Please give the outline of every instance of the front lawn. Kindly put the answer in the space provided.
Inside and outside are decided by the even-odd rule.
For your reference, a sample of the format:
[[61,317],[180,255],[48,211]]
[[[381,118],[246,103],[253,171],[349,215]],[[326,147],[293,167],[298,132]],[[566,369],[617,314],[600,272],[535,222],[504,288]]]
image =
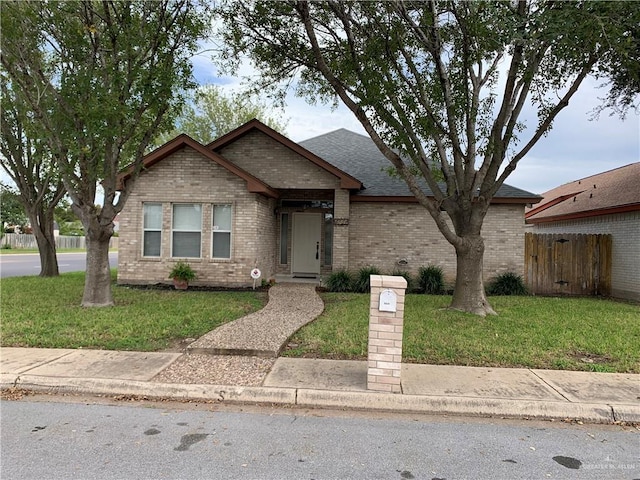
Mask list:
[[[451,298],[446,296],[408,295],[406,302],[403,354],[405,362],[456,365],[539,368],[631,373],[640,373],[640,306],[593,298],[491,297],[490,301],[500,316],[482,318],[445,309]],[[114,285],[113,292],[116,306],[109,308],[84,308],[80,306],[84,282],[84,273],[68,273],[56,278],[20,277],[2,279],[0,286],[0,330],[2,346],[65,348],[87,348],[148,351],[161,350],[184,338],[196,338],[224,323],[259,309],[267,302],[265,293],[245,292],[214,292],[135,289]],[[369,295],[324,293],[325,311],[319,318],[294,334],[283,356],[351,359],[367,359],[367,345]]]
[[[403,348],[403,361],[409,362],[450,365],[520,367],[630,373],[640,373],[640,306],[594,298],[490,297],[490,302],[500,315],[483,318],[444,309],[451,303],[449,296],[408,295],[406,299]],[[298,332],[291,340],[285,356],[356,359],[366,359],[367,347],[369,295],[326,293],[322,295],[326,310],[321,317]]]
[[2,318],[0,329],[2,346],[65,348],[85,348],[146,351],[161,350],[184,338],[197,338],[222,324],[262,308],[266,300],[265,293],[243,292],[205,292],[201,291],[147,290],[113,286],[113,295],[117,306],[106,308],[84,308],[80,306],[84,284],[84,273],[68,273],[52,278],[44,278],[33,276],[2,279],[0,287],[0,308]]

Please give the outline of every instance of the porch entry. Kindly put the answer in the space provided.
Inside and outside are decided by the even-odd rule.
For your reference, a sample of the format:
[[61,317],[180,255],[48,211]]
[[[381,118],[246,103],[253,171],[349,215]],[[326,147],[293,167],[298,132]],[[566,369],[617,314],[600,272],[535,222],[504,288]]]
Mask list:
[[320,273],[321,262],[320,257],[321,253],[320,249],[322,221],[323,217],[321,213],[293,213],[292,238],[292,275],[302,277],[314,277]]

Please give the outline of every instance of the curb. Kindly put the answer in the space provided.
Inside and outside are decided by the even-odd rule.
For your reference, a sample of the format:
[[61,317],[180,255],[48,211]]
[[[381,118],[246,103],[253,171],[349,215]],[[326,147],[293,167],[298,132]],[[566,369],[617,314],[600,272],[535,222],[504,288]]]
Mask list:
[[98,395],[133,395],[145,397],[178,400],[204,400],[229,403],[280,405],[314,408],[326,408],[346,410],[369,410],[400,413],[410,413],[557,420],[575,420],[592,423],[640,422],[640,405],[615,405],[467,397],[411,395],[358,391],[338,391],[273,387],[228,386],[222,385],[152,383],[140,381],[84,378],[56,378],[33,375],[21,375],[1,374],[0,387],[5,388],[14,386],[31,390],[53,393],[78,393]]

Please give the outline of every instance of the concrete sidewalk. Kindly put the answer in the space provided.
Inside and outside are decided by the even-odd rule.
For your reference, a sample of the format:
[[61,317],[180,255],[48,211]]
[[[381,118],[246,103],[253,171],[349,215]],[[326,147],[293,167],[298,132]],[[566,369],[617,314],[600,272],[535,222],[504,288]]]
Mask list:
[[214,400],[228,402],[277,404],[316,408],[367,409],[382,411],[492,416],[523,418],[574,419],[586,422],[609,423],[617,421],[640,422],[640,375],[558,371],[546,370],[490,368],[402,364],[402,395],[366,391],[367,363],[359,361],[278,358],[273,368],[260,387],[220,385],[158,383],[151,380],[160,372],[180,357],[181,353],[153,353],[88,350],[1,348],[0,353],[0,383],[3,388],[14,386],[37,390],[108,395],[132,395],[161,398]]

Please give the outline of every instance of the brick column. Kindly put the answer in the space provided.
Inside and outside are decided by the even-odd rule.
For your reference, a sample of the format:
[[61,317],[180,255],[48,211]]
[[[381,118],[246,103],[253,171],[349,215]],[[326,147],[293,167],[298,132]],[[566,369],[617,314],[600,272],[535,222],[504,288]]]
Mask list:
[[333,261],[332,266],[333,272],[342,269],[348,269],[349,265],[349,229],[350,203],[350,194],[348,190],[336,188],[334,195],[334,222],[333,245]]
[[[396,276],[370,275],[371,292],[368,353],[368,366],[367,389],[386,392],[401,393],[401,370],[403,330],[404,300],[407,283],[403,277]],[[387,300],[384,305],[379,305],[382,292],[386,292],[383,300]]]

